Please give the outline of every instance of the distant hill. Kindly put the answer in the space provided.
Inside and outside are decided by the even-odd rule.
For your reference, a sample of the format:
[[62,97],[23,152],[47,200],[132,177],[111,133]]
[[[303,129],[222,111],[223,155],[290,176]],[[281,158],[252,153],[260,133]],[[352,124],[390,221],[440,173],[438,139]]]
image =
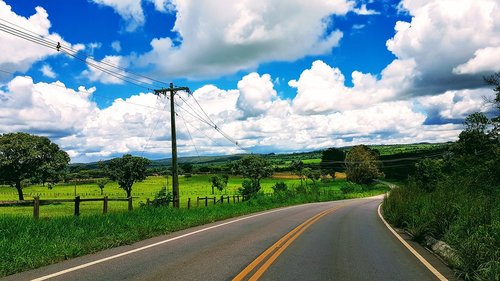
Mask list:
[[[426,153],[433,152],[441,152],[445,150],[449,147],[450,143],[420,143],[416,144],[404,144],[382,145],[368,145],[370,148],[375,149],[379,152],[382,159],[392,159],[391,154],[394,157],[401,157],[401,155],[410,155],[414,157],[424,156]],[[209,156],[201,156],[179,157],[178,162],[179,164],[188,163],[195,165],[219,165],[239,159],[248,154],[235,154],[233,155]],[[322,152],[324,150],[315,150],[317,151],[286,153],[280,154],[270,153],[261,155],[272,161],[276,161],[287,162],[293,160],[298,160],[317,159],[321,158]],[[84,169],[99,169],[97,161],[90,163],[76,163],[70,164],[70,167]],[[152,160],[151,167],[163,167],[171,165],[171,158],[167,158],[163,159]],[[346,147],[339,148],[346,151],[350,150],[351,146]]]

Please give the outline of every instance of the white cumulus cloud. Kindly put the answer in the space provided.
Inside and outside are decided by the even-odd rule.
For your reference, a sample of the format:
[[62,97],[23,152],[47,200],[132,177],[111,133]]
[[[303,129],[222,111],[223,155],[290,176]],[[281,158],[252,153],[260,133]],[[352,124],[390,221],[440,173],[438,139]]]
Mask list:
[[212,0],[202,1],[174,0],[173,4],[176,12],[176,21],[173,30],[179,34],[179,38],[157,38],[151,41],[151,51],[138,57],[137,66],[154,65],[158,74],[191,77],[205,77],[233,73],[239,70],[251,69],[264,62],[277,61],[292,61],[305,56],[329,53],[338,43],[343,34],[338,30],[328,31],[331,24],[329,17],[333,15],[344,15],[353,9],[354,2],[344,0],[338,1],[330,1],[314,0],[305,2],[300,0],[253,1],[249,0],[237,1]]
[[[0,39],[2,43],[0,45],[0,68],[10,71],[16,71],[25,72],[36,62],[41,61],[50,56],[61,54],[55,50],[45,47],[4,32],[0,32]],[[81,50],[85,47],[80,44],[72,45],[64,40],[61,36],[56,33],[50,32],[51,23],[48,17],[47,11],[41,7],[36,7],[34,14],[27,18],[19,15],[12,11],[11,6],[7,5],[4,1],[0,1],[0,17],[7,22],[1,23],[19,30],[19,27],[29,30],[51,40],[70,47],[76,50]]]
[[55,78],[57,76],[55,72],[53,70],[51,66],[47,64],[44,64],[40,69],[40,70],[44,76],[51,78]]

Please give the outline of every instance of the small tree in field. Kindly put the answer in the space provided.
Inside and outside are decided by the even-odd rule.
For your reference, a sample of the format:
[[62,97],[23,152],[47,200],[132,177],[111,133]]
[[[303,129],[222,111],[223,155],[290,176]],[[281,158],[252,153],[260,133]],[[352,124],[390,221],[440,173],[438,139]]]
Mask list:
[[103,179],[98,179],[96,182],[96,183],[100,189],[101,193],[102,196],[103,194],[103,190],[105,186],[109,183],[109,180],[105,178]]
[[46,137],[37,136],[24,133],[9,133],[0,135],[0,181],[14,185],[18,193],[19,200],[24,200],[24,198],[21,181],[29,179],[44,183],[57,181],[64,172],[66,167],[70,160],[68,154],[60,149],[58,145],[52,142]]
[[299,160],[292,160],[291,165],[292,172],[300,178],[301,182],[301,187],[303,183],[304,175],[303,171],[304,169],[304,165],[303,161]]
[[273,168],[270,162],[264,158],[260,156],[254,155],[250,155],[242,158],[235,163],[232,168],[233,173],[241,175],[246,178],[249,179],[249,183],[243,182],[242,189],[240,189],[240,193],[245,196],[246,195],[248,196],[257,193],[260,189],[260,179],[271,176],[273,173]]
[[109,161],[104,167],[107,174],[110,179],[114,181],[118,182],[120,188],[126,191],[127,197],[131,197],[132,185],[137,181],[142,181],[147,178],[146,168],[150,161],[142,157],[138,157],[127,154],[120,158],[115,158]]
[[212,190],[212,194],[214,194],[214,190],[215,188],[221,192],[225,189],[226,189],[229,177],[228,175],[224,175],[220,176],[216,175],[215,176],[211,176],[209,180],[211,184]]
[[353,182],[363,184],[370,183],[374,179],[384,175],[379,170],[378,160],[378,156],[376,152],[364,145],[355,146],[347,153],[345,161],[346,169],[347,179]]

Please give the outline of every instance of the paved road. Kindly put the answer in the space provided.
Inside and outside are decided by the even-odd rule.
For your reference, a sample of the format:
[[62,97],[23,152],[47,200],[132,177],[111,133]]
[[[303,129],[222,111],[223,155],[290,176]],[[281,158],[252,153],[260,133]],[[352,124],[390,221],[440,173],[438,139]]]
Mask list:
[[[437,280],[435,276],[405,248],[389,231],[381,221],[376,212],[381,197],[368,199],[360,199],[310,204],[286,208],[207,225],[139,242],[133,245],[116,248],[8,277],[4,280],[31,280],[63,271],[63,273],[49,280],[231,280],[239,274],[246,280],[258,271],[262,280]],[[248,274],[240,273],[260,256],[262,263],[250,269]],[[267,251],[269,255],[261,255]],[[275,245],[281,239],[281,244]]]

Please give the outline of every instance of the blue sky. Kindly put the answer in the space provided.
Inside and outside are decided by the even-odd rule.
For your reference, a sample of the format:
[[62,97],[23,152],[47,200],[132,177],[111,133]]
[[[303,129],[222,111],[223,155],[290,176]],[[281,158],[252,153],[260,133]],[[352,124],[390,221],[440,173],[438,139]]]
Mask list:
[[[500,8],[496,0],[404,0],[400,1],[388,0],[310,0],[228,1],[152,0],[78,0],[26,1],[0,0],[0,18],[4,31],[0,31],[0,133],[19,131],[46,135],[68,152],[74,162],[86,162],[115,157],[127,153],[156,158],[170,157],[169,111],[167,101],[152,94],[152,90],[164,85],[149,81],[138,86],[113,77],[47,46],[41,46],[6,33],[5,29],[37,33],[44,42],[59,42],[84,60],[91,56],[98,65],[118,75],[130,76],[130,71],[156,80],[191,87],[192,95],[181,93],[177,99],[179,146],[180,155],[189,156],[250,152],[259,153],[304,151],[356,144],[378,144],[451,141],[458,137],[464,117],[475,111],[492,111],[483,99],[493,93],[482,82],[483,76],[500,70],[500,22],[497,16]],[[119,65],[127,73],[108,64]]]

